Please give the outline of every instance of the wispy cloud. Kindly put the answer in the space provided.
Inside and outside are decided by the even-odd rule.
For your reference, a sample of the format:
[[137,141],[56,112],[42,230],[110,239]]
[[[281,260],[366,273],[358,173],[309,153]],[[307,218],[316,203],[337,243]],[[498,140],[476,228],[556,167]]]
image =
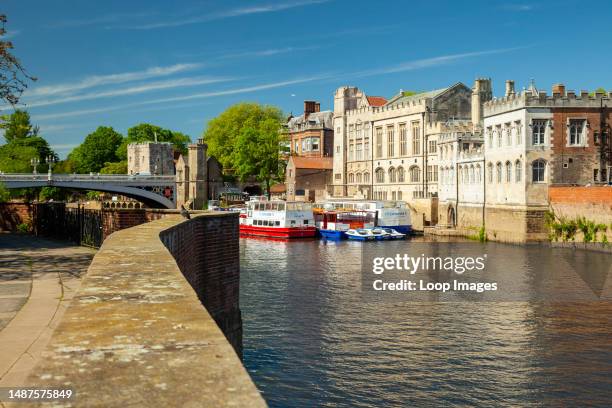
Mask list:
[[106,75],[96,75],[87,77],[79,81],[75,81],[47,86],[42,86],[26,91],[23,97],[33,97],[50,96],[64,94],[68,94],[104,85],[115,85],[135,81],[150,79],[160,77],[167,76],[200,68],[203,64],[188,63],[190,64],[179,64],[163,67],[151,67],[144,70]]
[[279,54],[283,54],[295,52],[305,51],[319,49],[321,46],[316,46],[296,47],[288,46],[290,47],[275,48],[260,50],[248,51],[232,53],[222,55],[217,59],[231,59],[238,58],[259,57],[263,57],[274,56]]
[[527,47],[517,47],[513,48],[508,48],[487,50],[463,53],[446,55],[429,58],[414,60],[391,66],[360,71],[346,74],[346,76],[354,78],[388,74],[408,71],[445,65],[462,60],[482,56],[505,53],[525,48]]
[[525,12],[530,11],[536,8],[536,4],[521,4],[511,3],[507,3],[502,5],[501,4],[501,9],[509,11],[521,12]]
[[29,108],[45,106],[78,101],[91,100],[104,98],[131,95],[160,90],[191,86],[197,86],[229,81],[235,78],[227,78],[221,77],[217,78],[203,77],[188,77],[147,83],[126,88],[115,89],[107,91],[95,92],[52,99],[36,101],[26,104]]
[[45,27],[52,28],[78,27],[107,24],[119,23],[126,20],[149,18],[160,14],[155,11],[145,11],[147,12],[129,13],[118,13],[86,19],[71,20],[67,20],[50,23]]
[[[138,25],[122,26],[119,28],[144,30],[182,26],[196,24],[211,21],[250,15],[275,12],[300,7],[325,3],[331,0],[300,0],[281,3],[274,3],[235,8],[214,13],[210,13],[184,18],[178,18],[174,20],[167,20]],[[118,28],[116,27],[107,27],[110,28]]]
[[118,110],[122,110],[149,105],[160,104],[168,104],[165,106],[172,107],[176,106],[176,102],[210,98],[219,96],[248,93],[277,88],[324,79],[329,77],[329,75],[320,75],[318,76],[308,77],[256,85],[248,87],[244,87],[215,91],[191,94],[173,97],[155,99],[139,102],[92,109],[79,110],[49,114],[35,115],[35,120],[52,120],[70,117],[102,113]]

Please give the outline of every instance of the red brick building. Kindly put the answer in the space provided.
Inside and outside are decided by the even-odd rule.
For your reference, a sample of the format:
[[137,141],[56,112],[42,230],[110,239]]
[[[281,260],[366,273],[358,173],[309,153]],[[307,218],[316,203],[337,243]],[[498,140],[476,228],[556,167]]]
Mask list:
[[570,184],[579,185],[609,183],[612,179],[611,175],[612,157],[611,129],[612,119],[612,94],[599,93],[591,94],[583,90],[578,96],[574,91],[566,90],[564,85],[558,84],[553,87],[552,103],[547,104],[552,114],[552,128],[551,146],[552,150],[551,161],[551,178],[552,184]]

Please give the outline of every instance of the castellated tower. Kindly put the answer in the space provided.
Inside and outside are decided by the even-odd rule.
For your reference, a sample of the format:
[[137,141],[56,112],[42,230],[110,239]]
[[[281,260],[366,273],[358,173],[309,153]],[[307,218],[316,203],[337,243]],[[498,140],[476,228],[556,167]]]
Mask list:
[[198,139],[197,143],[191,144],[188,145],[188,169],[189,167],[188,178],[189,191],[188,195],[191,209],[198,210],[202,210],[207,202],[208,193],[207,190],[207,146],[202,139]]
[[481,124],[483,116],[483,104],[488,101],[492,100],[492,87],[490,78],[479,78],[475,80],[474,86],[472,90],[472,107],[471,111],[472,115],[472,122],[475,126]]

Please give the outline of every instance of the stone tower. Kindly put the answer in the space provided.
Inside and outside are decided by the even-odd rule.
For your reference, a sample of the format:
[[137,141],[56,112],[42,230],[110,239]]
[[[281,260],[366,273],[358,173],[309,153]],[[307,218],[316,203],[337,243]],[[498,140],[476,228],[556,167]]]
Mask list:
[[471,111],[472,115],[472,122],[474,125],[478,125],[481,123],[483,116],[483,104],[488,101],[492,100],[492,87],[490,78],[479,78],[475,80],[474,86],[472,90],[472,107]]
[[191,144],[188,145],[188,159],[189,201],[191,209],[198,210],[202,210],[207,202],[207,146],[202,139],[198,139],[197,143]]

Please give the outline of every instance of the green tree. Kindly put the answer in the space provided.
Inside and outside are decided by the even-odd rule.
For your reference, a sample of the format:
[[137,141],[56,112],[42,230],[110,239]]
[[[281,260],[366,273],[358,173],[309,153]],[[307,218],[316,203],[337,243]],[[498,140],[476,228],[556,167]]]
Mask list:
[[127,161],[127,145],[131,143],[139,143],[149,141],[168,142],[173,144],[174,150],[183,154],[187,154],[187,146],[190,142],[190,137],[181,133],[162,128],[158,126],[145,123],[141,123],[128,129],[127,136],[120,145],[117,150],[117,157],[121,160]]
[[33,126],[30,120],[30,114],[26,111],[20,110],[16,110],[11,114],[2,116],[1,118],[0,129],[4,129],[4,136],[7,142],[10,143],[16,140],[22,140],[30,137],[34,137],[38,135],[39,129],[37,126]]
[[281,128],[281,124],[284,120],[282,113],[277,107],[262,105],[255,103],[240,103],[230,107],[218,116],[210,121],[204,133],[204,138],[208,146],[208,151],[210,155],[216,157],[225,169],[232,169],[236,167],[238,163],[235,163],[238,138],[243,134],[243,129],[253,129],[259,132],[261,124],[265,122],[269,119],[274,121],[277,125],[277,131]]
[[235,143],[235,147],[231,158],[235,174],[239,176],[241,180],[245,180],[250,176],[256,176],[259,181],[265,183],[268,198],[270,198],[270,191],[271,181],[280,180],[283,174],[282,163],[280,159],[280,148],[281,136],[279,131],[281,124],[280,120],[276,117],[269,117],[265,119],[242,128]]
[[0,184],[0,203],[8,201],[10,198],[10,194],[8,189],[1,183]]
[[36,79],[28,74],[20,62],[10,51],[14,48],[12,42],[4,40],[3,37],[6,34],[5,25],[7,21],[6,15],[0,13],[0,100],[13,105],[17,104],[23,91],[27,88],[28,82],[31,80],[35,81]]
[[122,161],[118,162],[114,162],[114,163],[109,162],[105,163],[105,165],[100,171],[101,174],[127,174],[127,161]]
[[7,143],[7,144],[0,146],[0,171],[7,173],[27,173],[31,171],[30,160],[39,156],[37,149],[30,146],[26,146],[16,143]]
[[589,94],[590,96],[594,97],[596,93],[600,92],[601,93],[607,94],[607,90],[601,86],[594,91]]
[[98,172],[104,167],[107,162],[114,162],[119,161],[116,153],[118,148],[124,140],[123,136],[111,127],[100,126],[86,137],[82,144],[77,147],[69,154],[68,159],[73,162],[76,172],[81,173]]

